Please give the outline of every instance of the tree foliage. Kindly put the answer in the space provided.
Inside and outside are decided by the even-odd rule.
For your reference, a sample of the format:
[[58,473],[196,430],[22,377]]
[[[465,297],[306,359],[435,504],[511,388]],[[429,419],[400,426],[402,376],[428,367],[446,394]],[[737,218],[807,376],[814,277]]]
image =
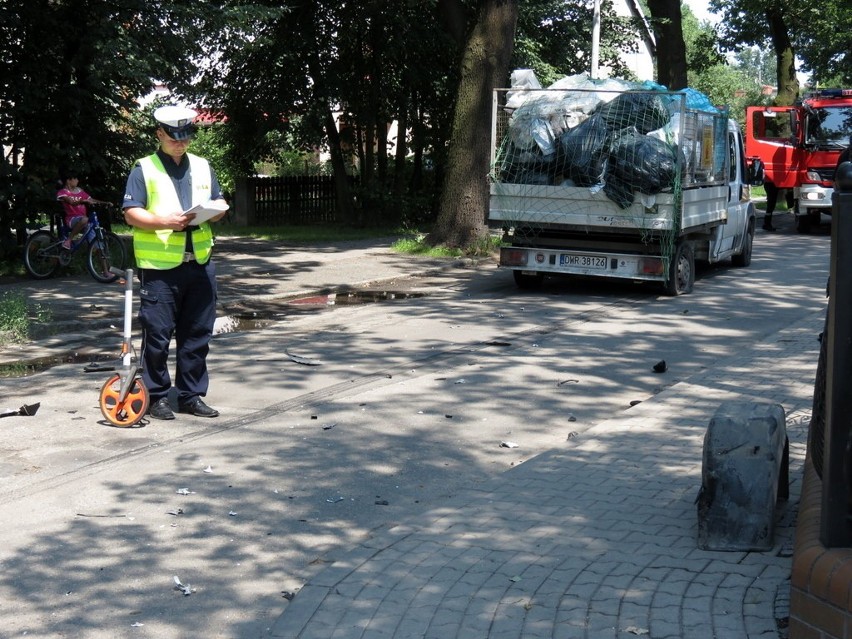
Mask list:
[[0,229],[16,228],[20,237],[27,219],[38,209],[51,208],[59,173],[71,165],[81,174],[85,188],[100,198],[118,201],[130,163],[149,147],[136,98],[149,92],[156,79],[172,83],[191,76],[195,67],[190,61],[201,53],[192,43],[200,42],[201,24],[195,19],[196,3],[175,0],[166,3],[131,0],[116,2],[73,0],[33,0],[0,4],[0,30],[4,79],[0,86],[0,128],[5,160],[0,166]]
[[[543,86],[548,86],[560,78],[580,73],[589,73],[591,53],[593,5],[585,2],[572,3],[561,0],[528,0],[520,4],[512,63],[513,68],[532,68]],[[632,19],[616,15],[611,0],[601,0],[601,31],[600,64],[610,69],[612,76],[633,79],[632,73],[620,54],[637,51],[638,26]]]

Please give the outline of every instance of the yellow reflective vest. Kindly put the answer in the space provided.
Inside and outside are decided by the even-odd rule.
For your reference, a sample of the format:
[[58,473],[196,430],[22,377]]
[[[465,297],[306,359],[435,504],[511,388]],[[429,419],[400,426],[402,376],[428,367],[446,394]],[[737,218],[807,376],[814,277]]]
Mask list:
[[[186,243],[186,232],[169,229],[147,230],[133,227],[133,244],[137,265],[141,268],[163,270],[174,268],[183,262]],[[164,215],[182,209],[176,189],[159,156],[155,153],[139,160],[139,164],[142,169],[148,197],[146,209],[155,215]],[[205,203],[210,199],[211,189],[211,171],[207,161],[195,155],[187,154],[192,178],[192,206]],[[209,223],[205,222],[192,230],[192,242],[193,252],[197,262],[203,264],[210,260],[213,243],[213,234]]]

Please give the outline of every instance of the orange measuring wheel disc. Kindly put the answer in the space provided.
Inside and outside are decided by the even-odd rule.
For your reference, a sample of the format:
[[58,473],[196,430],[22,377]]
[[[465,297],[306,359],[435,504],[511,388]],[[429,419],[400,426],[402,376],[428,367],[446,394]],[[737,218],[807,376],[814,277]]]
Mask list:
[[119,374],[115,374],[106,381],[101,390],[100,397],[100,408],[103,415],[111,424],[121,427],[130,427],[138,423],[145,416],[149,403],[149,397],[147,389],[141,379],[135,378],[123,402],[119,400],[121,384],[121,378]]

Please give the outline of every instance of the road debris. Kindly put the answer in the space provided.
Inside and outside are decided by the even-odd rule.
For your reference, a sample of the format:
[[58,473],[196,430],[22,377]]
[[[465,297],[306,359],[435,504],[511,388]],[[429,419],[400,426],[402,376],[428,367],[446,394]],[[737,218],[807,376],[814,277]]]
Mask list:
[[187,488],[181,488],[176,491],[176,494],[182,495],[187,496],[185,495],[195,494],[194,491],[191,491]]
[[184,596],[188,596],[197,591],[189,583],[183,584],[180,580],[178,576],[174,576],[173,578],[175,585],[174,589],[183,592]]
[[665,360],[660,360],[660,361],[656,363],[653,367],[653,371],[656,373],[662,373],[666,371],[667,369],[667,364]]
[[518,444],[510,441],[502,441],[500,445],[500,447],[509,448],[514,448],[518,447]]
[[40,407],[40,403],[29,405],[24,405],[17,409],[0,409],[0,418],[14,416],[34,416]]
[[290,360],[298,364],[309,366],[318,366],[322,364],[320,360],[312,358],[291,354],[289,351],[285,350],[285,354],[287,355]]

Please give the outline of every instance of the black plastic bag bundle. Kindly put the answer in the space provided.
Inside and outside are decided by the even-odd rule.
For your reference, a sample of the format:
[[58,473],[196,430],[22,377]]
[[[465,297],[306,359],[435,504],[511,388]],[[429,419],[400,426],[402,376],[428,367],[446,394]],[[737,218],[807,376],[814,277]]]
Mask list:
[[542,184],[546,185],[554,183],[555,177],[556,153],[544,157],[537,149],[531,151],[518,148],[514,145],[510,145],[505,156],[501,162],[500,181],[507,183],[524,184]]
[[620,94],[610,102],[601,105],[598,112],[607,124],[612,131],[634,126],[640,133],[647,133],[663,127],[670,120],[670,115],[661,96],[645,92],[639,93],[629,92]]
[[677,172],[677,162],[676,149],[658,138],[644,135],[632,128],[625,131],[614,140],[610,150],[608,181],[612,175],[633,189],[646,194],[654,194],[672,186]]
[[563,174],[567,176],[577,186],[589,187],[601,182],[606,168],[608,129],[604,120],[599,116],[593,115],[579,125],[563,133],[559,139],[557,165]]
[[618,205],[622,209],[628,208],[633,203],[634,197],[634,193],[629,184],[612,172],[608,172],[603,190],[607,197]]

